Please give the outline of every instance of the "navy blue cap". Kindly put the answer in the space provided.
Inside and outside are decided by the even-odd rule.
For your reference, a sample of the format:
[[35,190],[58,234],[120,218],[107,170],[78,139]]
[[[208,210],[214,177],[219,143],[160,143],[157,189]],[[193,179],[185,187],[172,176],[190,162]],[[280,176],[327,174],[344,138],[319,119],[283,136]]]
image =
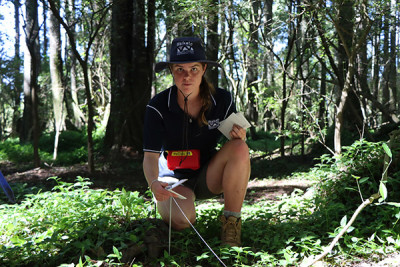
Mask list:
[[159,72],[166,68],[170,64],[181,64],[194,62],[198,62],[207,63],[208,65],[220,67],[222,66],[219,63],[206,59],[205,52],[204,48],[203,48],[201,39],[197,37],[182,37],[178,38],[175,38],[172,43],[170,53],[170,57],[168,61],[156,63],[155,67],[155,71]]

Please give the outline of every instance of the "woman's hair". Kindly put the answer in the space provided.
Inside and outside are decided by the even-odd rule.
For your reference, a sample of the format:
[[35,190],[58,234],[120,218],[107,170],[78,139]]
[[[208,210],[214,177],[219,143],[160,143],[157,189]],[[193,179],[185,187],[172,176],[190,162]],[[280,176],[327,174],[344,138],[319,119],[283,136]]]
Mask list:
[[[215,89],[213,85],[206,79],[205,75],[203,75],[202,80],[200,86],[200,96],[202,100],[202,106],[197,120],[200,126],[208,125],[208,122],[205,115],[208,110],[212,105],[212,100],[211,95],[215,95]],[[206,64],[202,63],[204,69],[205,65]]]

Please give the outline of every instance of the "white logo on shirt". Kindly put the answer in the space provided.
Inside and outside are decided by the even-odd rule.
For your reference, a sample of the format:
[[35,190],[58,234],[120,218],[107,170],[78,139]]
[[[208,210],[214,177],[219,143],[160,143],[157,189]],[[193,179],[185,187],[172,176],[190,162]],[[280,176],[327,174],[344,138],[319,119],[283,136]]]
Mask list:
[[211,130],[219,127],[220,123],[219,119],[214,119],[216,120],[208,120],[208,126],[209,130]]

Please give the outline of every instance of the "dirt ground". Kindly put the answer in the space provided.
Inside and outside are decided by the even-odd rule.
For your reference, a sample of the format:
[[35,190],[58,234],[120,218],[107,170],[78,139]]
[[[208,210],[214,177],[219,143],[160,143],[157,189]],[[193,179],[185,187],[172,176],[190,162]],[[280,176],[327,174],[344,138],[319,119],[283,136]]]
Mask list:
[[48,166],[31,169],[29,167],[17,166],[9,162],[2,162],[0,165],[0,169],[7,180],[10,184],[15,183],[26,183],[29,185],[39,185],[50,188],[54,186],[54,181],[48,181],[48,177],[58,177],[67,182],[73,182],[79,176],[86,178],[90,178],[94,188],[102,188],[112,190],[123,187],[128,190],[144,192],[147,188],[147,185],[143,176],[140,170],[128,166],[115,168],[105,167],[96,168],[95,172],[89,173],[86,165],[76,165],[65,167]]
[[[26,183],[29,185],[39,185],[50,188],[54,187],[54,181],[49,181],[48,177],[58,177],[67,182],[72,182],[79,176],[89,178],[95,188],[102,188],[112,190],[123,187],[128,190],[143,192],[147,191],[147,184],[141,170],[127,167],[123,168],[97,168],[95,172],[91,174],[87,171],[87,165],[76,165],[68,167],[54,167],[48,166],[40,168],[29,169],[28,167],[18,166],[9,162],[1,162],[0,169],[7,180],[10,184],[15,183]],[[285,194],[289,195],[297,188],[304,191],[311,186],[311,182],[306,180],[292,180],[283,179],[279,180],[273,179],[264,179],[258,180],[250,179],[248,187],[248,191],[246,199],[252,202],[259,200],[274,200]]]

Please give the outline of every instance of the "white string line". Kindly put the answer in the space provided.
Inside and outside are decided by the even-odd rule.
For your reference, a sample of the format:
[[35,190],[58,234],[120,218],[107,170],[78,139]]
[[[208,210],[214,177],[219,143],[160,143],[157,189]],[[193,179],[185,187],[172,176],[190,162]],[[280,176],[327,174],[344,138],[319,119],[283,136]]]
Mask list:
[[171,217],[172,205],[172,197],[170,197],[170,202],[169,200],[170,207],[169,222],[169,241],[168,254],[171,255],[171,250],[170,252],[171,248],[171,221],[172,215]]
[[[204,239],[192,224],[189,219],[188,219],[183,211],[175,199],[175,198],[170,197],[170,199],[172,198],[179,209],[190,225],[199,237],[205,244],[208,248],[214,255],[224,267],[227,267],[224,263],[217,255]],[[170,233],[169,240],[171,237],[171,231]],[[171,213],[171,205],[170,207],[170,215]],[[171,215],[170,218],[171,220]]]

